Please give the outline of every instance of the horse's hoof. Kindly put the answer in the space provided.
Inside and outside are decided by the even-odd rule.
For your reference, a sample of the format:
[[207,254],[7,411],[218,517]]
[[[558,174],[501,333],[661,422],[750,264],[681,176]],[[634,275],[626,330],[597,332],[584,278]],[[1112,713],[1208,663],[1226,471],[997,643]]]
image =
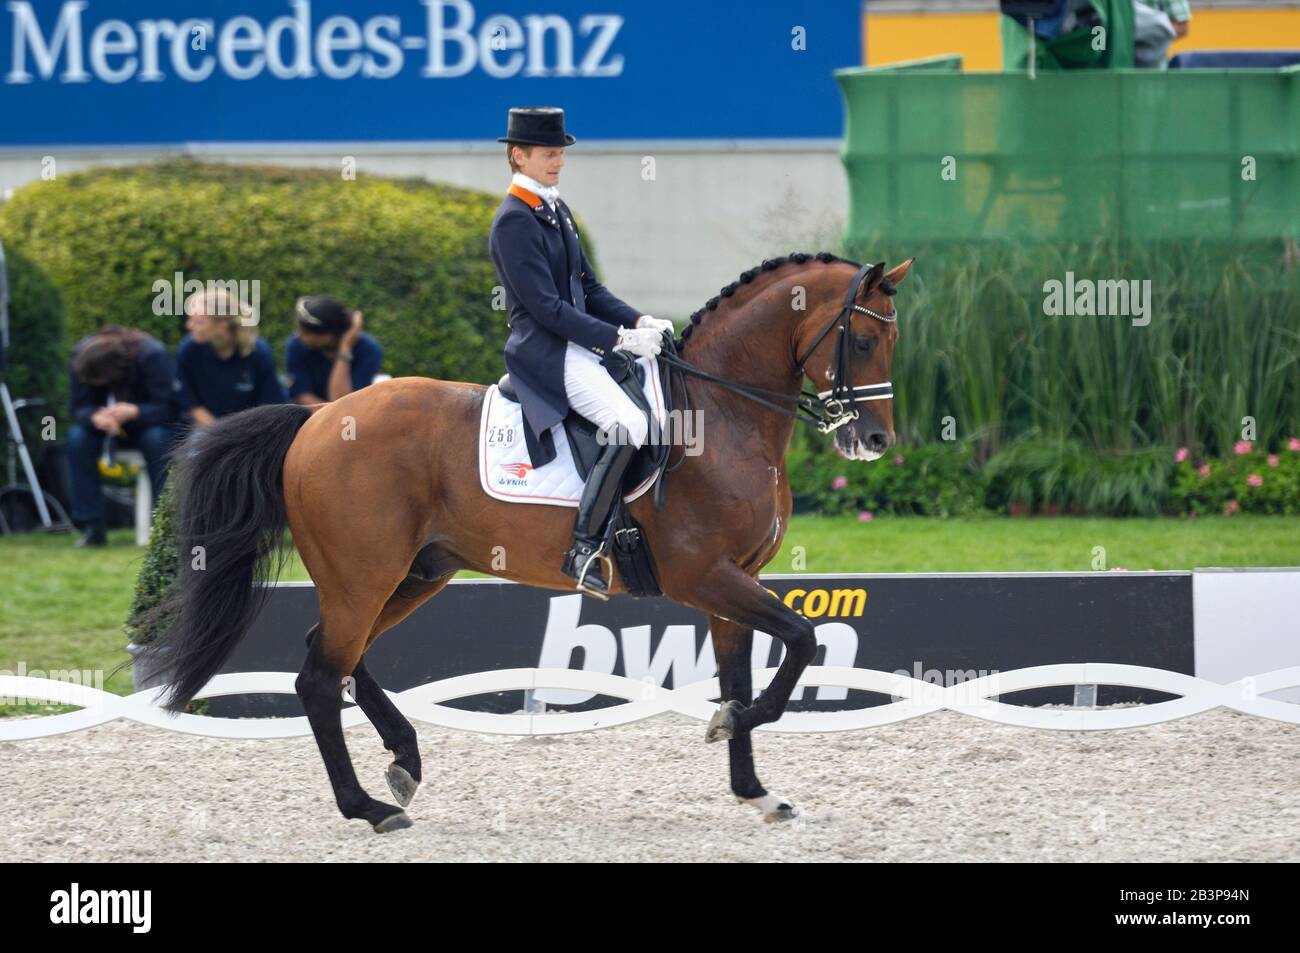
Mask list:
[[394,761],[386,770],[386,779],[391,792],[400,807],[404,808],[409,805],[420,784],[403,768]]
[[735,700],[730,700],[721,705],[712,718],[706,730],[706,744],[734,738],[737,730],[736,717],[743,708],[742,704]]
[[799,816],[799,811],[790,801],[777,795],[768,794],[755,798],[736,798],[739,802],[751,805],[761,813],[765,822],[770,823],[789,821]]
[[380,833],[387,833],[411,827],[413,823],[403,811],[398,811],[373,825],[375,832]]

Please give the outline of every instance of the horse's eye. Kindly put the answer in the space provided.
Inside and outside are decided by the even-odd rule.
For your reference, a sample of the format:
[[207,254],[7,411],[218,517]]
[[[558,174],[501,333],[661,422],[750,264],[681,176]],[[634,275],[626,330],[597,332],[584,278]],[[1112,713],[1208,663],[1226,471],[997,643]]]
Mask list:
[[872,337],[861,337],[859,336],[855,338],[855,346],[857,350],[865,354],[869,354],[874,348],[877,339]]

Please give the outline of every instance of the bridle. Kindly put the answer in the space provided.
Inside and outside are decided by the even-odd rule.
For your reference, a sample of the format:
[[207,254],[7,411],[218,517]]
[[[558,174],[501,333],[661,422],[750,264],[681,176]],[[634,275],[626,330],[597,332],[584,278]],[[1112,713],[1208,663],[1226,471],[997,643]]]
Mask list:
[[[849,385],[851,358],[851,320],[854,312],[864,313],[882,322],[896,323],[897,313],[886,315],[854,303],[863,282],[875,266],[869,263],[860,267],[848,289],[841,309],[797,360],[797,373],[803,378],[807,362],[833,328],[838,327],[839,331],[833,363],[835,369],[833,387],[819,393],[804,389],[796,396],[723,379],[702,371],[680,358],[670,337],[664,336],[668,344],[658,358],[681,378],[684,410],[690,407],[684,376],[689,375],[721,386],[753,401],[814,428],[825,435],[858,418],[858,410],[851,406],[859,402],[890,399],[894,396],[891,382],[855,386]],[[768,397],[798,405],[793,411],[772,401]]]
[[897,313],[885,315],[855,303],[861,284],[874,266],[868,263],[861,267],[850,285],[840,312],[822,331],[797,361],[797,369],[801,376],[805,374],[806,362],[820,345],[832,328],[838,327],[839,332],[834,359],[834,382],[831,389],[819,392],[815,395],[825,416],[817,425],[820,433],[828,433],[859,417],[856,407],[845,411],[845,404],[893,398],[892,382],[853,386],[849,385],[852,334],[851,319],[854,312],[864,313],[885,323],[896,323]]
[[[671,394],[673,374],[681,383],[683,420],[689,412],[690,404],[686,375],[719,385],[772,410],[816,429],[823,434],[830,433],[860,416],[857,409],[844,407],[862,401],[889,399],[893,396],[892,384],[888,382],[853,387],[849,385],[851,322],[854,311],[864,313],[882,322],[896,323],[898,314],[885,315],[854,303],[863,282],[875,266],[869,263],[860,267],[848,289],[841,310],[822,330],[812,344],[797,361],[797,372],[802,380],[806,375],[806,362],[834,327],[840,328],[834,357],[835,379],[831,390],[814,392],[803,389],[797,396],[727,380],[700,370],[678,356],[674,337],[666,331],[664,335],[664,346],[658,358],[666,367],[666,387]],[[678,469],[687,458],[684,452],[675,465],[667,466],[673,440],[667,440],[656,446],[654,466],[661,473],[654,490],[654,507],[657,512],[664,506],[666,481],[663,476]],[[797,404],[793,411],[768,398]]]

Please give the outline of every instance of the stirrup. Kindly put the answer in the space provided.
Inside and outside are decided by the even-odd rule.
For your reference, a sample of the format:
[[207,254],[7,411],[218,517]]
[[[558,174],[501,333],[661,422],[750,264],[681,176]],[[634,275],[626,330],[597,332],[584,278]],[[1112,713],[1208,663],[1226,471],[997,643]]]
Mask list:
[[[565,568],[566,573],[575,580],[577,590],[589,594],[606,602],[609,598],[609,587],[613,577],[613,564],[606,552],[607,547],[603,541],[593,548],[587,544],[576,541],[569,553]],[[594,566],[598,567],[595,578],[603,587],[588,582],[588,575]],[[584,555],[576,551],[579,545],[592,549],[589,554]],[[605,573],[603,579],[599,573],[599,566],[597,560],[604,564]],[[580,568],[575,564],[579,559],[583,560]]]

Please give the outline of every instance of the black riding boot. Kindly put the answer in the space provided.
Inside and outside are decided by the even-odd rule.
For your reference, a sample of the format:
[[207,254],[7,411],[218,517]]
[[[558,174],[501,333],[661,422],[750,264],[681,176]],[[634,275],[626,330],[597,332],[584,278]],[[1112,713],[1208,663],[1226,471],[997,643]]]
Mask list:
[[574,543],[566,555],[563,571],[576,581],[578,589],[602,599],[608,599],[609,578],[601,571],[602,562],[612,570],[612,564],[605,552],[603,528],[621,491],[622,478],[638,448],[631,443],[619,442],[604,446],[592,467],[580,501],[574,528]]

